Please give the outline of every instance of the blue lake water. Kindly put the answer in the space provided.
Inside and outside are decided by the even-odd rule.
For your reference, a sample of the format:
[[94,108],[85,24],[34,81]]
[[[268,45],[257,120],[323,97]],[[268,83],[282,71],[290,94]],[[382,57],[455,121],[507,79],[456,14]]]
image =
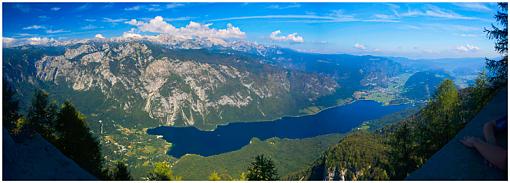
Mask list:
[[186,154],[198,154],[202,156],[209,156],[237,150],[248,144],[254,136],[262,140],[274,137],[294,139],[312,137],[326,134],[347,132],[361,124],[364,121],[380,118],[385,115],[406,109],[410,105],[394,105],[384,106],[378,102],[366,100],[360,100],[347,105],[330,108],[322,111],[314,115],[295,117],[285,117],[274,121],[239,123],[231,123],[224,126],[220,126],[213,131],[201,131],[194,127],[173,127],[163,126],[147,130],[150,135],[162,135],[165,140],[173,144],[168,154],[175,157],[180,157]]

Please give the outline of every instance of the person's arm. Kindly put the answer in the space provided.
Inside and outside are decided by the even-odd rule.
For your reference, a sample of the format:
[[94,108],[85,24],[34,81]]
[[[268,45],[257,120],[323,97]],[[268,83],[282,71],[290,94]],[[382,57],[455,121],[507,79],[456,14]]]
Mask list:
[[500,169],[505,170],[507,169],[507,151],[504,149],[498,146],[489,144],[477,138],[471,137],[467,137],[460,141],[466,146],[475,148],[487,161],[488,161],[495,166]]

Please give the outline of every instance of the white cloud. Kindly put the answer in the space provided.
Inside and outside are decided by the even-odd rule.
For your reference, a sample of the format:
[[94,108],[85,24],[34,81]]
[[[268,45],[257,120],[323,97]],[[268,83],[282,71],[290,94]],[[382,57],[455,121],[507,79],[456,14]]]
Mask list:
[[84,21],[91,22],[95,22],[97,20],[95,19],[84,19]]
[[166,9],[171,9],[184,6],[184,4],[176,3],[171,3],[173,4],[169,4],[164,7],[162,7],[158,4],[142,5],[138,5],[126,8],[123,9],[126,11],[138,11],[142,10],[146,11],[155,12],[163,11],[166,7]]
[[431,5],[428,5],[424,11],[422,11],[414,9],[415,10],[408,9],[408,11],[403,13],[399,13],[398,15],[402,17],[427,16],[430,17],[442,18],[449,19],[456,19],[471,20],[480,19],[476,17],[470,17],[461,15],[453,11],[439,8],[439,7]]
[[95,38],[100,39],[105,39],[105,37],[101,34],[97,34],[96,33]]
[[170,3],[172,4],[168,4],[167,3],[166,8],[171,9],[179,7],[181,7],[186,6],[184,4],[180,3]]
[[103,22],[114,23],[114,24],[117,23],[123,22],[127,20],[127,19],[122,18],[116,19],[107,18],[103,18]]
[[35,30],[42,29],[46,29],[46,27],[45,26],[37,25],[34,25],[30,26],[22,28],[24,30]]
[[59,29],[55,30],[49,29],[45,31],[47,32],[46,33],[50,34],[54,34],[59,33],[70,32],[62,29]]
[[280,41],[289,41],[295,43],[302,43],[304,42],[304,38],[296,33],[289,34],[286,36],[278,36],[282,33],[281,32],[280,30],[277,30],[273,32],[269,36],[271,40]]
[[456,47],[457,52],[458,51],[465,52],[474,52],[480,50],[480,48],[476,46],[468,44],[467,45],[463,45]]
[[134,28],[130,30],[131,31],[125,32],[123,33],[122,38],[133,39],[141,39],[145,36],[143,36],[139,34],[135,33],[135,29]]
[[84,4],[76,8],[75,11],[83,11],[91,8],[91,5],[87,3],[88,4]]
[[88,25],[87,25],[83,27],[81,27],[81,29],[86,30],[90,30],[95,29],[102,28],[104,27],[100,27],[90,24]]
[[365,45],[359,43],[355,43],[354,45],[354,49],[355,48],[362,50],[366,50],[367,49]]
[[196,22],[190,21],[188,25],[184,27],[177,28],[171,24],[165,21],[163,17],[157,16],[147,22],[139,21],[135,19],[125,22],[127,24],[132,25],[137,27],[139,31],[143,32],[147,32],[165,34],[169,34],[182,37],[190,37],[197,36],[195,37],[214,38],[227,39],[231,38],[240,39],[245,37],[245,33],[241,31],[238,27],[235,27],[231,24],[227,24],[227,28],[223,29],[216,29],[208,27],[213,24],[201,24]]
[[123,10],[130,11],[137,11],[141,9],[142,7],[138,5],[137,6],[129,7],[130,8],[126,8]]
[[324,23],[347,22],[398,22],[397,20],[389,19],[366,19],[356,18],[354,15],[344,14],[342,10],[335,10],[325,16],[318,15],[307,13],[309,14],[299,15],[294,14],[284,15],[269,15],[251,16],[247,16],[231,17],[208,20],[212,22],[219,21],[240,20],[255,19],[273,19],[280,20],[280,22],[285,22],[308,23]]
[[48,44],[50,42],[56,41],[52,38],[40,37],[38,37],[27,38],[28,44],[35,45],[41,45]]
[[480,37],[483,35],[477,34],[458,34],[459,36],[464,37]]
[[272,9],[282,9],[297,8],[301,7],[301,5],[296,3],[292,3],[294,4],[284,5],[280,6],[279,4],[274,4],[267,7],[267,8]]
[[17,40],[15,38],[3,37],[2,42],[3,47],[10,47],[14,45]]
[[483,12],[488,12],[492,11],[491,8],[488,7],[487,4],[481,3],[465,3],[459,2],[454,4],[465,9],[476,11]]
[[38,19],[45,20],[49,19],[49,17],[45,15],[42,15],[37,17],[40,18]]
[[49,10],[54,11],[58,11],[62,8],[58,7],[53,7]]

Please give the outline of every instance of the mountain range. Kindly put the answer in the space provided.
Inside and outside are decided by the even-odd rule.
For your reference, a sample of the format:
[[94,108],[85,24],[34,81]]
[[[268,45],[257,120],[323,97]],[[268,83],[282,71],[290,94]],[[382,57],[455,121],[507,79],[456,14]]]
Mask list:
[[[141,168],[144,163],[155,160],[168,159],[164,152],[168,149],[169,144],[163,140],[144,133],[147,129],[163,125],[183,127],[192,126],[202,130],[214,130],[217,126],[235,122],[244,122],[268,120],[297,115],[312,114],[324,109],[358,99],[374,99],[371,94],[376,92],[386,94],[383,98],[391,103],[409,103],[426,101],[427,97],[444,78],[456,78],[460,84],[469,83],[480,70],[484,59],[471,59],[469,67],[457,68],[452,65],[443,68],[444,62],[363,55],[305,53],[281,47],[260,45],[248,42],[216,42],[212,40],[196,39],[181,41],[165,36],[158,39],[98,39],[70,42],[57,42],[46,45],[23,45],[3,49],[3,79],[12,84],[18,93],[22,106],[28,106],[34,89],[43,89],[58,101],[70,100],[84,113],[93,133],[100,137],[107,159],[126,159],[135,164],[134,168]],[[141,151],[129,150],[138,148],[146,149]]]

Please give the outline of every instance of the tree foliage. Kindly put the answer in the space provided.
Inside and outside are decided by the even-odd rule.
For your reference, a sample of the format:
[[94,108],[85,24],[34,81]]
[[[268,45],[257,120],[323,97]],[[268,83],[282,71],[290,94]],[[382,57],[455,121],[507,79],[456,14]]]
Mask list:
[[277,171],[273,162],[270,158],[263,155],[258,155],[250,165],[248,169],[247,179],[250,180],[265,180],[263,181],[277,180],[279,179]]
[[110,178],[113,180],[131,180],[133,179],[126,165],[122,162],[117,162],[115,167],[114,168],[110,173]]
[[2,99],[3,99],[2,103],[3,107],[2,106],[3,118],[3,125],[8,131],[12,131],[13,129],[16,125],[17,121],[21,116],[18,111],[19,111],[19,102],[15,97],[15,92],[13,88],[11,87],[7,81],[3,80],[3,94]]
[[50,103],[48,93],[38,89],[35,92],[30,108],[29,108],[27,117],[30,125],[31,126],[44,137],[52,142],[56,141],[55,140],[55,130],[56,124],[57,106],[55,102]]
[[215,171],[214,171],[209,175],[208,180],[211,181],[220,181],[221,179],[220,175]]
[[105,177],[103,169],[103,161],[98,140],[93,136],[86,124],[84,115],[77,111],[73,105],[70,102],[66,101],[62,106],[57,116],[56,125],[57,123],[57,130],[60,135],[58,143],[61,151],[80,165],[80,166],[94,175],[101,178]]
[[173,173],[170,168],[170,164],[167,162],[157,162],[159,163],[155,163],[154,169],[149,173],[148,178],[150,180],[156,180],[160,181],[167,180],[181,180],[182,178],[178,176],[173,175]]
[[335,180],[387,180],[389,179],[387,171],[385,170],[388,163],[387,153],[388,147],[383,141],[382,136],[364,131],[358,131],[343,138],[338,144],[334,146],[326,153],[325,160],[325,164],[328,169],[328,178]]
[[[496,25],[492,24],[490,29],[485,28],[484,32],[486,33],[488,38],[495,40],[495,50],[502,55],[502,58],[498,60],[486,59],[487,67],[493,72],[494,76],[490,77],[492,82],[497,85],[504,85],[507,83],[508,59],[508,3],[504,2],[497,4],[501,10],[496,13],[495,17],[497,24]],[[497,25],[501,26],[502,27],[498,27]]]
[[421,112],[418,128],[418,144],[420,144],[418,150],[424,158],[429,157],[447,143],[451,139],[452,139],[457,132],[462,126],[459,115],[460,109],[459,107],[460,103],[459,93],[452,80],[447,79],[442,82],[434,96],[427,105]]
[[392,167],[390,171],[391,179],[395,179],[400,180],[405,178],[408,174],[408,173],[413,171],[417,168],[418,160],[416,150],[417,145],[414,138],[410,124],[406,122],[403,122],[400,127],[396,129],[394,133],[390,134],[389,139],[389,144],[391,148],[389,150],[389,160]]

